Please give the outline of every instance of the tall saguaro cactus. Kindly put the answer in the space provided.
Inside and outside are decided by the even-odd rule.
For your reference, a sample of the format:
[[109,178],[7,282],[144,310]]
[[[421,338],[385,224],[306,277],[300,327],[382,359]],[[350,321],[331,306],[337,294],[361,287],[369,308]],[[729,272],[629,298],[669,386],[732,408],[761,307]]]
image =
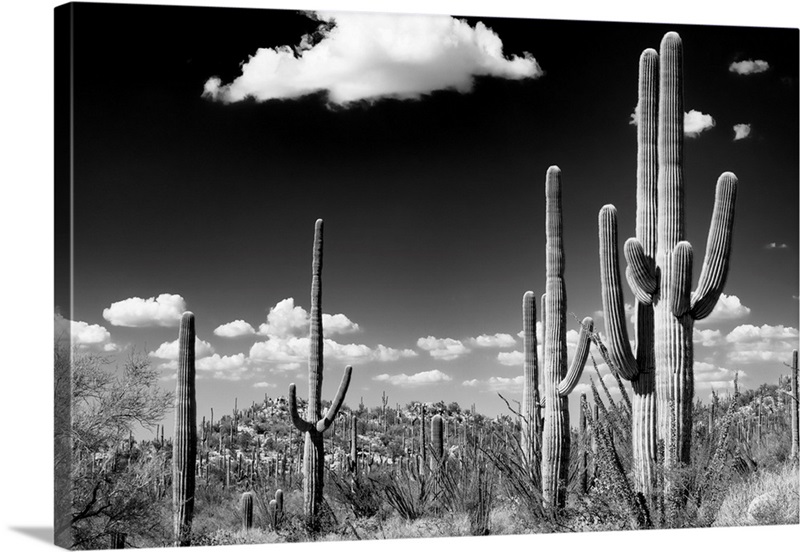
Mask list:
[[794,462],[798,462],[800,458],[800,396],[798,388],[798,351],[794,349],[793,353],[791,381],[791,397],[789,401],[791,421],[791,457]]
[[[654,315],[651,297],[635,295],[635,342],[633,351],[629,342],[619,268],[617,242],[617,214],[613,205],[605,205],[599,213],[600,268],[603,310],[612,367],[619,375],[631,381],[633,390],[632,413],[632,428],[633,467],[636,490],[646,495],[651,495],[657,451],[655,376]],[[641,245],[640,262],[651,273],[655,274],[655,262],[657,219],[657,149],[656,145],[658,106],[656,92],[658,88],[658,53],[651,48],[642,53],[639,61],[637,186],[636,239]],[[633,277],[629,268],[628,279]]]
[[323,499],[324,455],[323,434],[332,424],[342,404],[350,382],[352,367],[347,366],[335,398],[325,416],[321,416],[321,397],[323,377],[323,343],[321,293],[322,254],[323,244],[323,221],[319,218],[316,222],[313,249],[310,324],[310,350],[308,368],[309,395],[307,408],[306,419],[301,418],[297,410],[296,387],[293,382],[289,388],[289,406],[292,422],[299,431],[305,433],[305,442],[303,462],[304,484],[304,511],[306,522],[311,529],[317,529],[320,509]]
[[[729,264],[737,180],[733,173],[725,172],[719,177],[705,257],[696,291],[691,292],[693,255],[690,243],[685,240],[683,152],[684,128],[682,43],[678,33],[670,32],[663,37],[659,54],[647,49],[640,59],[639,134],[639,161],[637,193],[637,236],[626,241],[624,251],[628,266],[626,276],[637,301],[637,352],[635,357],[625,345],[624,319],[618,313],[621,292],[615,283],[616,223],[613,206],[605,206],[600,214],[601,256],[604,306],[612,347],[612,358],[621,374],[633,382],[638,405],[634,407],[634,423],[638,424],[638,436],[634,429],[634,451],[637,461],[637,484],[646,485],[651,475],[647,461],[653,457],[652,391],[649,387],[649,306],[653,311],[653,361],[655,368],[656,436],[665,442],[665,463],[689,462],[694,388],[692,333],[695,321],[707,317],[714,308],[726,281]],[[656,66],[659,74],[658,87],[655,78]],[[657,162],[652,159],[654,150],[657,154]]]
[[563,507],[566,500],[566,485],[569,466],[570,434],[568,403],[568,395],[578,383],[587,359],[589,347],[589,335],[593,328],[593,321],[589,316],[583,319],[577,347],[572,364],[568,367],[566,333],[567,299],[564,277],[564,254],[561,185],[561,170],[556,166],[552,166],[547,170],[546,185],[546,291],[544,321],[543,371],[545,408],[542,447],[542,491],[545,505]]
[[195,319],[192,312],[184,312],[181,318],[178,343],[179,347],[179,359],[175,403],[175,435],[173,449],[173,499],[174,541],[176,546],[189,546],[193,514],[195,483],[196,443],[195,359]]
[[521,447],[529,470],[536,472],[538,481],[541,429],[540,402],[538,389],[539,375],[537,352],[536,321],[536,300],[533,291],[527,291],[523,296],[523,341],[524,355],[521,442]]

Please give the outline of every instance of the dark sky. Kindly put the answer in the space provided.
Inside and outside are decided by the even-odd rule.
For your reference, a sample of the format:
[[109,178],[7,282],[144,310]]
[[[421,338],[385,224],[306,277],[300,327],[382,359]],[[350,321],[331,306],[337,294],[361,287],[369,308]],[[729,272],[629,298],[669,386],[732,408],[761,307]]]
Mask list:
[[[734,170],[740,181],[731,271],[725,291],[728,310],[699,328],[696,346],[701,399],[714,387],[725,390],[735,370],[744,371],[746,386],[776,381],[785,354],[798,344],[798,31],[783,29],[481,18],[465,18],[473,28],[480,20],[500,37],[505,56],[532,54],[545,74],[520,81],[480,76],[469,93],[441,89],[414,100],[380,99],[343,107],[329,104],[325,91],[294,99],[221,103],[202,96],[205,82],[215,76],[228,84],[242,73],[240,64],[261,49],[297,44],[320,23],[294,11],[78,4],[75,8],[75,66],[74,320],[104,327],[109,335],[87,347],[153,352],[177,337],[177,325],[127,327],[103,317],[103,309],[126,299],[178,294],[197,317],[198,336],[216,352],[198,385],[200,414],[263,397],[284,394],[290,381],[303,382],[306,367],[285,356],[255,357],[252,346],[270,339],[279,348],[302,332],[225,338],[213,330],[237,319],[257,330],[280,301],[293,297],[295,307],[309,308],[311,244],[315,219],[325,219],[324,312],[344,315],[360,330],[331,336],[340,345],[353,344],[360,356],[342,352],[327,360],[325,397],[331,399],[345,362],[354,361],[354,380],[346,402],[377,405],[384,389],[392,402],[452,400],[494,415],[506,409],[494,391],[518,398],[520,368],[512,352],[521,350],[521,298],[528,288],[540,295],[544,287],[544,176],[550,164],[563,170],[568,306],[578,317],[593,316],[600,306],[596,213],[607,202],[618,206],[621,239],[634,234],[636,131],[629,118],[636,104],[638,56],[645,47],[657,47],[665,31],[676,30],[684,40],[686,108],[713,116],[715,126],[686,141],[687,233],[699,268],[704,250],[717,175]],[[417,340],[429,337],[450,341],[455,358],[433,357]],[[769,69],[749,76],[730,71],[732,62],[764,59]],[[375,357],[379,344],[406,353],[395,361]],[[734,124],[751,124],[748,137],[734,141]],[[495,337],[494,346],[480,346],[480,335]],[[153,356],[156,366],[170,360]]]

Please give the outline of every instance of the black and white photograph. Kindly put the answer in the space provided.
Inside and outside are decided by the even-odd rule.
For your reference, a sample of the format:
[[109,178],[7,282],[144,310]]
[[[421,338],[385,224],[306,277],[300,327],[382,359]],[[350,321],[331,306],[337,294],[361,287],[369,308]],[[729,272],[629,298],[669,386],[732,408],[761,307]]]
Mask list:
[[[516,546],[591,546],[593,536],[636,535],[635,547],[672,539],[734,548],[742,526],[783,547],[800,527],[799,326],[800,34],[795,17],[750,23],[657,15],[653,18],[517,12],[440,2],[427,10],[401,12],[398,4],[183,4],[76,2],[52,7],[52,92],[51,175],[38,194],[53,196],[47,236],[52,242],[53,364],[36,369],[53,387],[19,403],[42,409],[53,430],[37,431],[52,458],[36,469],[47,490],[38,501],[54,520],[45,533],[8,522],[20,543],[34,537],[71,550],[252,545],[329,547],[395,540],[394,546],[492,546],[512,537]],[[12,71],[6,85],[27,92]]]

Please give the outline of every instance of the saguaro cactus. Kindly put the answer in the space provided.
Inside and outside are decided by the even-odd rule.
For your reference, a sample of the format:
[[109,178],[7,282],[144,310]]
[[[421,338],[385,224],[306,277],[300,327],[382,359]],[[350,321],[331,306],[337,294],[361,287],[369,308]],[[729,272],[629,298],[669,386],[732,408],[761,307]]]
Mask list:
[[[662,39],[659,57],[652,49],[642,54],[643,76],[640,82],[639,183],[637,190],[637,236],[625,242],[624,253],[628,263],[627,278],[637,300],[637,352],[636,359],[624,345],[619,315],[605,316],[611,323],[619,326],[613,347],[619,371],[639,387],[639,411],[633,415],[641,431],[634,448],[641,466],[653,453],[653,440],[642,433],[652,427],[650,402],[647,335],[648,311],[645,307],[652,304],[656,395],[657,438],[665,440],[665,462],[689,462],[694,388],[692,337],[694,322],[708,316],[718,300],[727,277],[730,254],[737,180],[733,173],[724,172],[717,181],[715,201],[704,261],[696,291],[690,292],[692,276],[692,247],[685,239],[683,152],[684,129],[682,43],[678,34],[670,31]],[[608,220],[605,231],[609,249],[615,223],[608,205],[605,209]],[[657,181],[654,195],[652,182],[655,165],[651,155],[657,149]],[[614,272],[609,251],[609,259],[601,264],[606,266],[607,276]],[[637,475],[637,482],[643,484],[648,477],[643,467]],[[660,59],[659,86],[655,86],[654,70]],[[653,113],[655,104],[658,110],[657,133],[653,129]],[[609,284],[604,284],[604,303],[607,293],[612,304],[615,291],[605,289]]]
[[798,351],[794,349],[792,359],[791,390],[792,394],[789,400],[791,423],[791,433],[792,437],[791,452],[791,457],[794,462],[798,461],[800,453],[800,394],[798,394]]
[[195,361],[195,319],[192,312],[184,312],[180,321],[179,340],[179,359],[175,403],[175,435],[173,449],[173,500],[174,540],[176,546],[189,546],[193,513],[195,484],[196,442]]
[[323,220],[318,218],[315,225],[313,252],[310,324],[310,350],[308,368],[308,378],[309,392],[306,419],[301,418],[297,410],[296,387],[293,382],[289,388],[289,408],[293,424],[301,432],[305,432],[305,443],[303,461],[304,485],[304,511],[306,522],[311,529],[316,529],[319,521],[318,516],[323,497],[324,461],[324,447],[323,434],[332,424],[342,404],[350,382],[352,367],[347,366],[335,398],[325,416],[321,416],[321,397],[323,377],[323,333],[322,329],[321,284],[323,237]]
[[357,425],[358,421],[355,413],[351,413],[350,422],[350,429],[351,433],[350,438],[350,452],[347,460],[350,473],[351,472],[356,478],[358,475],[358,456],[357,447],[358,429]]
[[242,494],[241,505],[243,524],[243,531],[249,531],[253,527],[253,492],[246,492]]
[[[633,383],[632,430],[633,466],[636,490],[646,495],[651,493],[653,482],[657,448],[655,381],[654,316],[651,296],[637,294],[635,302],[635,352],[631,349],[620,279],[617,243],[617,215],[614,205],[605,205],[599,215],[600,263],[602,302],[612,370]],[[639,63],[638,128],[636,239],[641,246],[637,252],[640,263],[651,274],[655,274],[655,263],[657,220],[657,149],[656,145],[658,106],[657,98],[658,82],[658,55],[654,49],[647,49],[641,54]],[[654,292],[652,280],[647,288]],[[629,280],[633,278],[630,267],[628,273]]]
[[538,473],[541,432],[540,402],[538,389],[539,373],[537,350],[536,323],[536,305],[535,294],[531,291],[527,291],[523,296],[523,343],[524,355],[522,416],[521,439],[521,447],[529,470],[536,472],[538,481]]
[[431,464],[431,470],[437,468],[444,456],[443,422],[442,416],[436,413],[431,420],[431,445],[433,453],[430,464]]
[[561,170],[552,165],[546,173],[546,291],[544,319],[544,382],[545,408],[542,447],[542,491],[545,505],[563,507],[566,499],[566,487],[569,464],[570,436],[568,396],[580,379],[588,354],[590,333],[593,329],[593,320],[588,316],[582,321],[577,348],[571,366],[567,366],[566,322],[567,310],[567,301],[564,277],[564,255],[561,186]]

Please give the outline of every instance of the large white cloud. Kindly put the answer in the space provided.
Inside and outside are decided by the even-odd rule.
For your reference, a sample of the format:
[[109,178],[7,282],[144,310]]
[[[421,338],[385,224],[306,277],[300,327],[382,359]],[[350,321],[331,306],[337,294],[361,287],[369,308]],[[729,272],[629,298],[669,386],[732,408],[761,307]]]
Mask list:
[[[178,360],[179,349],[178,340],[162,343],[156,350],[149,353],[150,356],[165,360]],[[214,350],[211,344],[196,337],[195,340],[195,359],[197,360],[212,355]]]
[[729,71],[742,75],[748,75],[760,73],[767,71],[769,68],[769,62],[762,60],[754,60],[750,59],[732,63],[729,67]]
[[336,104],[387,97],[414,99],[436,90],[453,89],[463,93],[472,90],[474,76],[491,76],[509,79],[520,79],[540,76],[542,71],[535,59],[527,52],[521,56],[504,57],[502,41],[498,35],[481,23],[472,28],[464,21],[441,15],[410,15],[367,13],[340,13],[320,12],[315,15],[322,22],[318,30],[318,42],[306,35],[297,47],[261,48],[242,65],[242,74],[229,84],[223,84],[216,76],[205,83],[204,96],[227,103],[253,98],[259,101],[296,98],[320,91],[327,91],[329,100]]
[[524,363],[524,352],[520,351],[512,351],[508,352],[501,352],[497,354],[497,359],[499,363],[507,366],[522,366]]
[[438,338],[431,336],[417,339],[417,345],[419,348],[429,352],[430,356],[438,360],[443,360],[447,361],[454,360],[469,353],[469,348],[464,345],[462,341],[450,338]]
[[714,308],[708,317],[696,323],[705,325],[745,318],[750,314],[751,309],[743,305],[738,297],[734,295],[727,295],[722,293]]
[[183,313],[187,310],[184,298],[179,295],[165,293],[158,296],[145,299],[134,297],[113,303],[103,310],[103,318],[115,326],[134,327],[160,326],[167,327],[177,326]]
[[216,336],[232,338],[255,334],[255,330],[248,322],[241,320],[237,320],[218,326],[213,332]]
[[404,373],[395,375],[381,374],[371,378],[375,381],[382,382],[386,382],[393,385],[401,387],[417,387],[425,385],[441,383],[451,381],[452,377],[438,370],[432,370],[409,375]]
[[[280,301],[273,307],[271,307],[267,317],[267,322],[259,326],[258,335],[285,337],[293,336],[297,337],[309,334],[310,320],[309,313],[303,307],[294,305],[294,299],[290,297]],[[322,318],[323,332],[325,336],[358,332],[360,328],[358,324],[353,322],[343,314],[332,315],[323,313]]]

